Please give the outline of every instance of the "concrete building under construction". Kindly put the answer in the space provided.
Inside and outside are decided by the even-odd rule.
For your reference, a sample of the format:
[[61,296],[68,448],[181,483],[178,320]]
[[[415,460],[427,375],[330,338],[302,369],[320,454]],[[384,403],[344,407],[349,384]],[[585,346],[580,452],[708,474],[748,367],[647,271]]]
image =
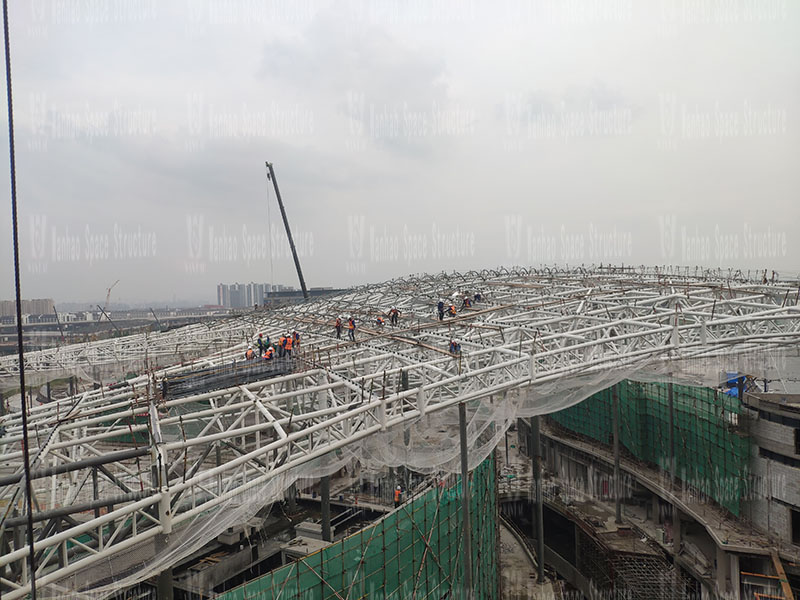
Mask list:
[[[24,365],[31,405],[22,426],[17,357],[0,357],[0,387],[4,396],[0,438],[4,459],[0,475],[0,589],[4,598],[45,597],[108,598],[659,598],[795,598],[800,588],[800,396],[796,395],[800,309],[791,293],[799,282],[750,280],[740,273],[678,269],[583,268],[575,270],[506,270],[411,277],[323,296],[304,303],[179,328],[26,353]],[[244,357],[260,336],[272,343],[297,331],[293,347],[274,359]],[[387,315],[394,306],[400,315],[394,324]]]

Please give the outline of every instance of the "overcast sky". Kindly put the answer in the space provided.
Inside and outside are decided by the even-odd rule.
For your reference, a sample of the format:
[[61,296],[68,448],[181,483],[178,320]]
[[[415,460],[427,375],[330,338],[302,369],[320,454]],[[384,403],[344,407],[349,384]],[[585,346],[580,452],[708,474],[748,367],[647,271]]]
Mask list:
[[[297,283],[275,196],[266,179],[264,161],[273,162],[309,286],[347,286],[417,272],[529,264],[672,264],[774,269],[795,276],[799,270],[800,178],[800,8],[790,0],[663,0],[645,3],[621,0],[515,0],[496,7],[477,1],[311,1],[11,0],[10,9],[23,296],[70,301],[99,300],[116,279],[112,302],[215,300],[217,282]],[[7,204],[0,217],[2,298],[13,298],[9,178],[1,173]]]

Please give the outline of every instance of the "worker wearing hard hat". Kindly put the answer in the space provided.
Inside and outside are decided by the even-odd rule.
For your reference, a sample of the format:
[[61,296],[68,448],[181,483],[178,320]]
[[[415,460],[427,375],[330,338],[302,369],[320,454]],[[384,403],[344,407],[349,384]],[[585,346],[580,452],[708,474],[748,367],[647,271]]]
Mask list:
[[341,333],[343,325],[342,326],[342,321],[341,317],[337,317],[335,324],[336,337],[337,339],[341,339]]

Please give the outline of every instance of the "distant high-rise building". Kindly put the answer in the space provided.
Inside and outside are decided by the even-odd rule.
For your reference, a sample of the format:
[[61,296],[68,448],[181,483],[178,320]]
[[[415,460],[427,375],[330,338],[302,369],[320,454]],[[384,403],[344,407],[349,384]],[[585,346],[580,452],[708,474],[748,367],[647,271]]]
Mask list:
[[220,283],[217,287],[217,303],[218,305],[227,307],[230,306],[230,300],[229,285]]
[[[34,299],[30,300],[21,300],[21,310],[22,314],[53,314],[54,306],[54,301],[51,299]],[[0,316],[16,316],[16,301],[0,301]]]
[[245,284],[237,283],[231,284],[225,284],[221,283],[217,285],[217,303],[222,306],[230,308],[251,308],[256,304],[263,305],[265,300],[272,291],[284,291],[294,289],[290,286],[285,286],[279,285],[273,286],[269,284],[252,282]]

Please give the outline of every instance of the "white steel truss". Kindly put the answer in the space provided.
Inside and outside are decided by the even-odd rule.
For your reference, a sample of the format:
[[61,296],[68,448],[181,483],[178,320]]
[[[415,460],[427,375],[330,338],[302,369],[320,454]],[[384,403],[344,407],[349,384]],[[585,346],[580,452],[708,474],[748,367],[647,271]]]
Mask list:
[[[612,268],[566,270],[477,272],[409,277],[270,312],[183,328],[157,338],[137,336],[26,355],[26,369],[68,369],[114,358],[121,347],[128,358],[169,352],[170,348],[194,344],[214,351],[202,360],[143,373],[115,389],[101,388],[31,409],[28,423],[33,477],[38,586],[65,586],[71,576],[82,575],[80,587],[90,590],[108,584],[96,567],[126,557],[137,548],[161,547],[195,520],[276,484],[271,500],[289,483],[288,472],[380,434],[467,401],[474,408],[489,397],[501,402],[535,397],[536,390],[579,384],[588,375],[614,381],[633,371],[651,369],[655,374],[711,358],[799,345],[800,329],[797,282],[748,281],[718,273]],[[0,500],[3,512],[0,584],[7,599],[24,597],[31,587],[24,539],[22,432],[18,413],[2,418]],[[290,372],[268,379],[178,398],[161,395],[162,379],[242,359],[243,345],[260,332],[273,338],[293,329],[302,333],[301,344],[291,359],[283,359]],[[435,307],[440,298],[457,306],[457,314],[440,320]],[[347,317],[357,320],[356,342],[347,341]],[[385,314],[395,305],[401,312],[399,324],[393,328]],[[345,322],[341,340],[335,337],[333,323],[338,316]],[[14,361],[6,361],[3,377],[15,377]],[[448,352],[451,339],[461,344],[461,354]],[[152,574],[145,570],[125,580],[129,583]],[[212,528],[198,536],[197,543],[215,534]],[[471,307],[461,306],[465,294],[474,300]],[[387,324],[375,323],[382,314]],[[545,402],[536,410],[549,411]]]

